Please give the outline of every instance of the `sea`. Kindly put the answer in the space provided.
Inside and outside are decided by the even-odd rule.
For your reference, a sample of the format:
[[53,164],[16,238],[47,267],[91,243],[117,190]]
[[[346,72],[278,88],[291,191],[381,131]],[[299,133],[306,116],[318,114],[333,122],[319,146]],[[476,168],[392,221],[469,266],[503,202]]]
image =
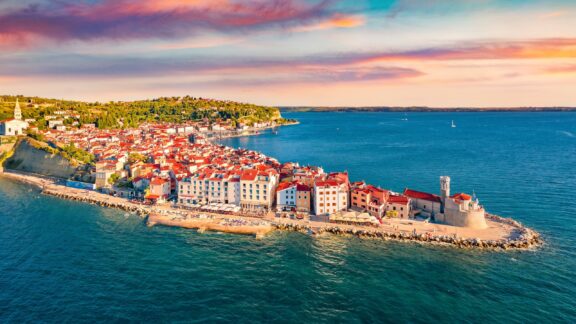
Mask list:
[[257,150],[281,160],[321,166],[327,171],[348,171],[352,180],[360,180],[398,192],[406,188],[439,193],[439,176],[451,176],[452,192],[474,193],[489,212],[518,220],[541,233],[546,243],[536,250],[495,252],[324,235],[313,237],[298,233],[276,232],[259,241],[253,237],[162,227],[147,228],[139,215],[41,195],[35,188],[0,177],[0,323],[124,322],[345,323],[409,322],[414,323],[576,323],[576,112],[364,113],[283,113],[285,117],[298,119],[301,124],[265,131],[260,135],[222,140],[221,144]]

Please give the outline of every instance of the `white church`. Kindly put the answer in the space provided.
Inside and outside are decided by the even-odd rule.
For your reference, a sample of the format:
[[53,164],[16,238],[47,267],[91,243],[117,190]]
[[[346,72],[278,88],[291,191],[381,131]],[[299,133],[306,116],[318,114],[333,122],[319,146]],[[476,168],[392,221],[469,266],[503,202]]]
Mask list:
[[24,130],[28,128],[28,123],[22,120],[22,115],[19,103],[17,97],[14,113],[14,118],[9,119],[0,121],[0,135],[7,136],[24,135]]

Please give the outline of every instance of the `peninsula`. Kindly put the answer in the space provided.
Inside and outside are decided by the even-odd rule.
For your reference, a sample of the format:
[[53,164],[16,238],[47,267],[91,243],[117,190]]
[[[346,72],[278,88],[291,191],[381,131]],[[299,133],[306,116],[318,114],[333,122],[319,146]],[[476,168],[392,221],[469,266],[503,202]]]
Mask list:
[[[451,177],[441,175],[439,195],[407,188],[400,193],[359,181],[351,181],[348,172],[328,172],[317,166],[302,166],[295,162],[282,162],[258,152],[221,146],[212,140],[225,136],[241,136],[247,134],[258,134],[259,130],[297,122],[283,119],[278,109],[188,97],[109,105],[55,102],[44,104],[40,114],[33,98],[13,97],[13,118],[1,122],[3,152],[0,156],[4,169],[4,176],[34,184],[45,194],[119,208],[145,216],[149,226],[162,225],[263,236],[275,229],[292,230],[318,235],[326,232],[372,238],[402,240],[470,247],[502,249],[531,247],[541,242],[539,234],[514,220],[488,214],[475,195],[463,193],[451,194]],[[113,109],[115,105],[126,107],[146,107],[135,111],[127,108]],[[208,102],[207,106],[198,107],[198,102]],[[4,97],[3,103],[9,103],[10,97]]]

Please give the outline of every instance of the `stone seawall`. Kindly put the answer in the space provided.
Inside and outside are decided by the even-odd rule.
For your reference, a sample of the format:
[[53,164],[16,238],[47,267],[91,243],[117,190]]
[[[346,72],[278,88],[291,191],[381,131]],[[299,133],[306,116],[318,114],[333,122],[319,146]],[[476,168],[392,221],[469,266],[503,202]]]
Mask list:
[[130,212],[134,212],[143,217],[147,216],[149,212],[146,208],[132,204],[127,201],[126,202],[116,201],[108,201],[98,197],[85,196],[81,195],[63,192],[48,188],[50,189],[44,189],[41,193],[48,195],[64,199],[88,203],[97,205],[102,207],[106,207],[119,209]]
[[538,246],[543,243],[539,233],[523,226],[523,225],[514,220],[494,215],[488,214],[487,217],[493,221],[505,223],[516,227],[520,234],[515,238],[505,238],[498,240],[484,240],[476,238],[460,238],[454,235],[430,235],[418,233],[388,232],[374,228],[345,228],[330,224],[329,226],[313,227],[305,224],[283,223],[275,223],[276,229],[290,231],[319,234],[328,233],[338,235],[350,235],[362,238],[403,241],[411,241],[432,244],[449,245],[461,248],[473,248],[503,250],[520,249],[527,249]]

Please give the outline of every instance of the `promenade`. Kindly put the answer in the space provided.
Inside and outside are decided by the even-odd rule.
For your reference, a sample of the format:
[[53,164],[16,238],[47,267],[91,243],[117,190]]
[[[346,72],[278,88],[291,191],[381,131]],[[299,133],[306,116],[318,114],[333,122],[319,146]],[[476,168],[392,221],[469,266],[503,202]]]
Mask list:
[[486,218],[488,229],[472,229],[415,220],[386,219],[379,226],[364,226],[275,217],[271,214],[258,218],[251,215],[232,215],[201,211],[192,211],[170,207],[169,205],[160,205],[148,206],[131,202],[124,198],[116,197],[94,191],[67,187],[59,183],[59,180],[35,175],[5,171],[2,176],[37,186],[45,194],[71,200],[95,204],[105,207],[117,208],[138,214],[143,217],[147,217],[147,226],[159,225],[198,229],[201,233],[206,230],[240,234],[254,235],[260,238],[276,229],[302,232],[314,235],[329,233],[341,235],[352,235],[364,238],[372,238],[454,245],[460,247],[472,247],[502,249],[530,248],[541,243],[540,235],[534,231],[511,219],[488,214]]

